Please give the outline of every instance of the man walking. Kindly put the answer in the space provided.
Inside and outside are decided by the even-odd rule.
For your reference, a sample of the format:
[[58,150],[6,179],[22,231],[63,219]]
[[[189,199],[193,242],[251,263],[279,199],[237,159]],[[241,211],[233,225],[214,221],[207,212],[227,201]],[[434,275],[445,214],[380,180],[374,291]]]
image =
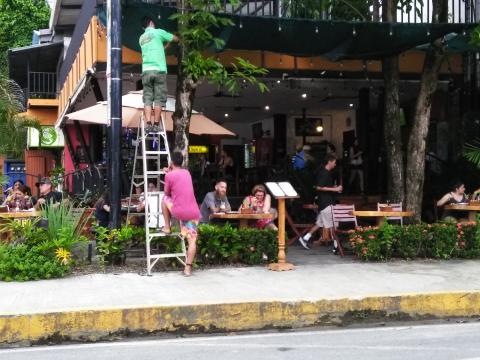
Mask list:
[[[333,220],[332,205],[334,205],[336,200],[336,194],[341,193],[343,189],[342,185],[335,186],[332,174],[332,170],[336,167],[336,157],[332,154],[327,154],[325,159],[326,163],[324,167],[318,172],[316,190],[319,192],[318,197],[318,208],[319,212],[317,217],[316,224],[304,236],[299,238],[299,241],[304,248],[311,249],[308,243],[314,233],[320,228],[324,228],[324,234],[330,231],[333,226]],[[334,240],[334,253],[336,250],[336,243]]]
[[209,192],[206,195],[201,205],[200,210],[201,216],[200,223],[208,223],[210,220],[210,216],[212,213],[230,211],[231,209],[228,199],[226,195],[227,191],[227,183],[223,180],[218,180],[215,186],[215,191]]
[[195,197],[191,175],[188,170],[182,168],[183,160],[183,155],[179,152],[173,152],[170,165],[165,176],[164,196],[162,202],[162,211],[165,222],[165,225],[162,231],[167,234],[171,232],[170,221],[172,216],[180,221],[181,233],[187,240],[188,244],[186,263],[184,271],[184,276],[190,276],[192,271],[192,265],[196,252],[197,229],[200,216],[200,212]]
[[[162,29],[156,29],[153,21],[149,16],[142,18],[142,26],[145,32],[138,38],[142,53],[142,74],[144,114],[148,130],[160,131],[160,123],[162,107],[165,107],[167,99],[167,67],[166,63],[165,50],[172,41],[176,42],[180,41],[178,37]],[[154,107],[154,124],[152,129],[152,107]]]

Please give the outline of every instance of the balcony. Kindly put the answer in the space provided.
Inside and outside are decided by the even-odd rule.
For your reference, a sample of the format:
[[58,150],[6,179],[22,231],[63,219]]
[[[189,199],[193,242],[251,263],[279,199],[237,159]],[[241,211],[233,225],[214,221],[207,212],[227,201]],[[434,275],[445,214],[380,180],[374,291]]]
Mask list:
[[28,88],[24,89],[25,93],[25,97],[28,99],[55,99],[57,95],[57,77],[56,73],[52,72],[28,72],[28,78],[27,87]]

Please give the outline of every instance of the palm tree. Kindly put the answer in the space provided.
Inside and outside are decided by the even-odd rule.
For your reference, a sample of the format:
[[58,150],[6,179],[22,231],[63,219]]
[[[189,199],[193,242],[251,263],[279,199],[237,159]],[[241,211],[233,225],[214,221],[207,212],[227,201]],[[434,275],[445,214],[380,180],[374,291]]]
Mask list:
[[23,92],[19,86],[14,81],[1,77],[0,79],[0,154],[15,158],[23,158],[24,149],[26,148],[27,132],[27,127],[33,127],[40,131],[40,125],[38,120],[31,118],[17,115],[21,112],[25,110],[24,101],[25,103]]

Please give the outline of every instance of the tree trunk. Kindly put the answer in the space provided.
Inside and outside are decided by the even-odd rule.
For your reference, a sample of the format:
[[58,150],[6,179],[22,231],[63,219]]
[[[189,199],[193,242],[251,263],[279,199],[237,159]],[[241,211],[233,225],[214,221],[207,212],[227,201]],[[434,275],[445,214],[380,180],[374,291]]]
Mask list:
[[178,62],[175,111],[172,116],[173,122],[173,126],[174,142],[173,151],[179,152],[183,155],[184,161],[184,166],[188,167],[189,128],[196,88],[197,84],[188,74],[186,74],[182,65],[182,55],[186,52],[180,44],[178,54]]
[[399,81],[399,77],[398,56],[394,56],[382,59],[382,69],[384,77],[385,91],[384,120],[384,136],[387,158],[388,180],[388,199],[393,202],[404,202],[404,168],[400,120]]
[[[400,80],[399,65],[399,60],[398,56],[393,56],[382,59],[382,71],[384,78],[385,91],[384,118],[384,136],[387,159],[387,167],[388,173],[387,177],[388,187],[388,200],[395,202],[404,202],[404,163],[403,158],[400,119],[399,78]],[[396,22],[396,11],[397,13],[396,1],[390,0],[382,1],[382,20],[385,22]]]
[[[420,88],[416,103],[413,125],[409,136],[407,156],[406,183],[406,208],[415,212],[415,221],[419,222],[421,218],[423,194],[423,189],[425,174],[425,152],[430,120],[430,115],[432,102],[432,98],[437,86],[440,67],[444,58],[444,47],[442,39],[436,39],[430,46],[425,56],[424,65],[420,84]],[[432,23],[447,22],[448,18],[448,4],[447,0],[434,0],[432,4]]]
[[415,221],[419,222],[421,218],[424,179],[425,175],[425,160],[426,140],[428,135],[432,98],[437,86],[439,72],[444,56],[444,50],[441,40],[436,40],[429,49],[426,54],[423,71],[420,84],[420,88],[415,107],[414,121],[409,138],[407,156],[406,185],[406,208],[415,212]]

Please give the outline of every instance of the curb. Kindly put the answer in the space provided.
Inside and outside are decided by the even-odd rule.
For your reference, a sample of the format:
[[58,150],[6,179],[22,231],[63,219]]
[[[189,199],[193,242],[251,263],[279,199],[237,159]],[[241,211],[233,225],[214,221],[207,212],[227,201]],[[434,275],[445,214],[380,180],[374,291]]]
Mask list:
[[175,306],[163,306],[114,309],[86,310],[18,315],[0,315],[0,346],[17,343],[32,344],[43,344],[70,341],[88,342],[111,339],[120,336],[153,334],[158,333],[205,333],[239,331],[275,328],[297,328],[322,325],[343,325],[369,319],[382,320],[410,320],[432,318],[467,317],[480,315],[480,291],[461,292],[410,294],[395,296],[373,296],[364,298],[289,302],[260,302]]

